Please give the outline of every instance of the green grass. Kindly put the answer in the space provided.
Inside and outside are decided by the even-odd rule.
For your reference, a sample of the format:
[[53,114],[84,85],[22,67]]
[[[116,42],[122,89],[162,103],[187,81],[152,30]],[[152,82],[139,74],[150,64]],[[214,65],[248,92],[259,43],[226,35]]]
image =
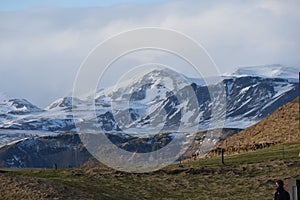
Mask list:
[[300,179],[300,159],[298,156],[300,149],[300,143],[291,143],[289,144],[279,145],[251,152],[235,155],[225,157],[226,166],[222,165],[220,157],[184,162],[183,167],[179,167],[177,163],[155,172],[142,174],[126,173],[117,171],[103,167],[87,169],[71,169],[51,170],[31,169],[19,171],[13,171],[9,173],[48,179],[60,182],[69,186],[74,187],[92,195],[94,199],[256,199],[272,199],[274,191],[274,181],[277,179]]

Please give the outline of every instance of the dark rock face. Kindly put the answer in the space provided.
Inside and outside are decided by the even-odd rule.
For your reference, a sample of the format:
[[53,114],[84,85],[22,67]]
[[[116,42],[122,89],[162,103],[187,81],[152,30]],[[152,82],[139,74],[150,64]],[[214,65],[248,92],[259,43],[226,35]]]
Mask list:
[[[59,168],[80,167],[94,157],[87,151],[87,150],[82,143],[78,134],[62,134],[55,136],[36,137],[25,139],[14,144],[5,146],[0,149],[0,167],[21,168],[51,168],[55,165]],[[118,147],[130,152],[145,153],[155,151],[162,148],[171,142],[173,137],[171,135],[167,134],[154,135],[153,137],[141,138],[118,134],[106,134],[107,138]]]
[[[297,92],[299,89],[298,83],[290,83],[283,79],[267,79],[256,77],[241,77],[243,78],[236,79],[233,91],[232,90],[231,95],[227,95],[228,102],[227,105],[227,117],[242,116],[246,118],[255,118],[259,120],[267,116],[273,112],[278,108],[294,99],[299,95]],[[281,88],[285,88],[287,89],[282,89],[282,93],[277,91]],[[245,88],[249,88],[246,91]],[[225,85],[228,87],[228,84]]]
[[[33,137],[0,148],[0,167],[19,168],[52,168],[56,165],[59,168],[79,167],[94,159],[83,144],[79,135],[75,133],[70,133],[68,134],[60,134],[55,136]],[[141,138],[123,134],[116,134],[106,133],[105,135],[113,144],[122,149],[130,152],[145,153],[154,152],[166,146],[175,139],[176,141],[174,134],[167,133],[163,133]],[[200,149],[204,150],[206,149],[201,148],[202,143],[205,139],[207,137],[206,132],[200,132],[195,135],[192,144],[188,147],[186,153],[180,157],[183,158],[189,158],[196,155]],[[239,129],[219,129],[221,130],[213,130],[220,133],[220,139],[222,140],[240,131]]]
[[23,140],[11,145],[5,146],[0,149],[0,153],[1,167],[24,168],[52,168],[56,164],[58,168],[78,167],[87,162],[91,156],[82,144],[80,138],[78,134],[61,134],[63,135],[54,136],[36,137]]
[[172,141],[173,137],[169,134],[157,134],[153,136],[150,136],[142,138],[132,136],[128,135],[112,134],[106,134],[107,138],[114,144],[120,148],[127,151],[131,152],[142,153],[147,153],[155,151],[160,149],[166,146]]

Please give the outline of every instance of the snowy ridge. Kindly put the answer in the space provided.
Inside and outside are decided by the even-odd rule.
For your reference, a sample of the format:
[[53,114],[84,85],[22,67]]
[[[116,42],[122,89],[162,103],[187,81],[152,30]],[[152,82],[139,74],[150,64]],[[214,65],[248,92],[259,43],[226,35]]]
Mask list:
[[25,99],[12,99],[8,100],[5,100],[1,102],[0,103],[0,114],[25,114],[37,112],[42,112],[43,110],[32,104],[28,101]]
[[239,77],[244,76],[254,76],[268,78],[275,78],[294,79],[298,79],[298,74],[300,71],[300,69],[290,67],[286,67],[278,64],[273,64],[275,65],[268,65],[254,66],[250,66],[237,69],[232,75],[233,76]]

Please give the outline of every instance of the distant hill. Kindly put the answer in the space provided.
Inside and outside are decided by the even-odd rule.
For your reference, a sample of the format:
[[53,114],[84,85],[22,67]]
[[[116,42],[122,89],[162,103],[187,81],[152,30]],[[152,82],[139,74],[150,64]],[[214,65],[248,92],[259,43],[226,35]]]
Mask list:
[[232,152],[247,150],[254,150],[260,148],[262,148],[280,143],[286,143],[291,142],[300,141],[299,106],[299,97],[279,108],[273,113],[266,117],[256,124],[216,144],[213,151],[222,148]]

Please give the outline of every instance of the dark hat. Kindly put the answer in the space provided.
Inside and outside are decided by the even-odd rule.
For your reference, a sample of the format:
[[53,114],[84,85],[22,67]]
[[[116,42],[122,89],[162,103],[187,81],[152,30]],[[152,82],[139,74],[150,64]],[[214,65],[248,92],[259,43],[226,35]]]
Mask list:
[[276,183],[281,187],[283,187],[284,186],[284,182],[281,180],[277,180]]

